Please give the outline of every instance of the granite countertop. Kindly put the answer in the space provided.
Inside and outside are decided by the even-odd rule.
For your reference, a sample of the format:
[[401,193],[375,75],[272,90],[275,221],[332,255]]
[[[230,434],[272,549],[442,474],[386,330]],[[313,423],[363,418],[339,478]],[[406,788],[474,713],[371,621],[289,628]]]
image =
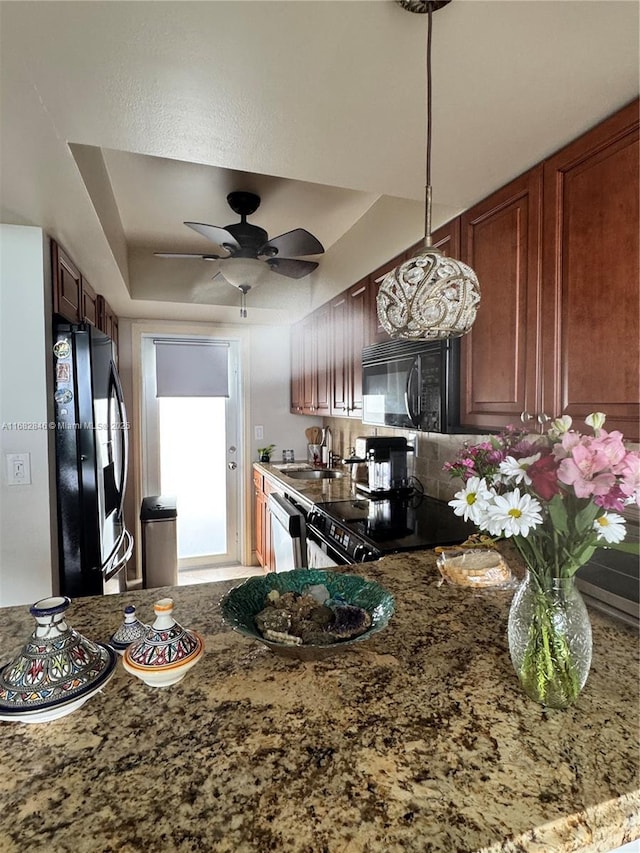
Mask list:
[[349,466],[345,466],[338,469],[342,473],[342,477],[315,479],[307,480],[290,477],[287,472],[307,466],[305,462],[291,463],[285,465],[255,462],[253,467],[277,482],[288,493],[295,493],[297,497],[312,503],[346,500],[352,497],[356,494],[355,486],[351,479]]
[[[174,599],[176,620],[204,635],[205,655],[180,683],[164,689],[152,689],[124,671],[121,661],[106,688],[69,716],[44,724],[0,723],[0,849],[5,853],[27,850],[51,853],[132,853],[152,850],[245,853],[472,853],[601,853],[640,836],[638,764],[638,640],[635,632],[592,611],[594,650],[591,674],[576,704],[566,711],[546,711],[523,694],[510,663],[505,637],[510,592],[440,586],[432,552],[392,555],[358,570],[387,587],[396,598],[396,612],[386,630],[319,663],[287,660],[224,626],[218,600],[234,583],[202,584],[75,600],[67,612],[68,624],[92,639],[105,641],[119,625],[124,604],[136,604],[140,618],[151,620],[153,602],[168,594]],[[0,662],[12,658],[34,627],[26,606],[1,610]]]

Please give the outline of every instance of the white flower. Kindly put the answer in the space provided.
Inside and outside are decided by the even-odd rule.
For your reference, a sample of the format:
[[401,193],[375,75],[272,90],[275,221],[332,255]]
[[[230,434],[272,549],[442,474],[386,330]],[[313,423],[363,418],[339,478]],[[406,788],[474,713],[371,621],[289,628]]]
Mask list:
[[471,477],[466,483],[464,489],[459,491],[454,495],[454,499],[448,502],[453,509],[455,514],[463,517],[465,521],[471,521],[480,526],[480,520],[486,509],[493,494],[488,488],[484,479],[476,477]]
[[520,491],[517,487],[511,492],[501,496],[496,495],[492,505],[488,510],[490,519],[489,532],[493,535],[501,535],[508,537],[515,535],[527,536],[530,529],[535,527],[542,523],[542,517],[540,513],[541,505],[536,499],[527,494],[520,495]]
[[606,512],[594,521],[593,526],[597,533],[598,540],[603,540],[608,543],[618,543],[624,540],[626,533],[625,521],[623,517],[618,514]]
[[537,453],[532,456],[516,459],[512,456],[508,456],[500,463],[499,468],[500,473],[505,476],[503,482],[513,481],[516,485],[524,482],[525,485],[531,485],[531,480],[526,471],[529,466],[540,459],[542,453]]
[[572,418],[568,415],[564,415],[553,420],[550,428],[548,431],[549,436],[553,438],[557,438],[561,436],[571,428],[572,422]]
[[599,431],[603,426],[606,420],[606,415],[601,412],[596,412],[588,415],[585,419],[585,424],[591,427],[597,435]]

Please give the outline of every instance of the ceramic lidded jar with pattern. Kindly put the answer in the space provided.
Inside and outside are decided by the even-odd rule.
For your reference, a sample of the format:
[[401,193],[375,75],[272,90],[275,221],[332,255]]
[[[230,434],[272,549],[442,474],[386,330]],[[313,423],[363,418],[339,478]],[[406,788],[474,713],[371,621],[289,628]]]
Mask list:
[[65,612],[71,603],[69,597],[57,596],[39,600],[29,609],[36,622],[35,629],[16,657],[0,671],[0,719],[24,722],[45,722],[66,715],[79,707],[102,688],[113,674],[117,658],[110,647],[91,641],[70,627],[66,621]]
[[182,679],[189,669],[195,665],[204,652],[204,643],[202,637],[196,632],[183,628],[173,617],[174,602],[169,597],[158,601],[154,606],[156,618],[153,624],[141,639],[128,646],[123,655],[123,667],[151,687],[166,687],[176,683]]
[[122,622],[118,629],[111,636],[110,643],[120,655],[124,652],[128,646],[144,637],[149,628],[147,624],[141,622],[136,615],[136,609],[134,605],[127,605],[124,609],[124,617]]

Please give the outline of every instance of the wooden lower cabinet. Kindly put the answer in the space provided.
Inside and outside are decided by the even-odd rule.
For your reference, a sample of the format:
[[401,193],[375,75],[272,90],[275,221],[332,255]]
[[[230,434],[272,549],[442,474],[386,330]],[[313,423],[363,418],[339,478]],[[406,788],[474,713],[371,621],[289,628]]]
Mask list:
[[265,476],[258,470],[254,468],[253,475],[255,502],[255,547],[256,557],[260,565],[267,571],[275,571],[275,557],[272,546],[271,525],[271,519],[268,507],[268,496],[273,493],[282,494],[282,489],[274,484],[272,480]]

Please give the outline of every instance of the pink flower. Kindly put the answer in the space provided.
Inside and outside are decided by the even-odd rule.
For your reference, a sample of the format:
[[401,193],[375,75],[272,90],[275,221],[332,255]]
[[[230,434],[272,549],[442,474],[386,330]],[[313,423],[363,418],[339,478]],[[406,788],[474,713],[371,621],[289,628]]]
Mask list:
[[640,507],[640,453],[633,451],[629,451],[626,455],[620,467],[620,474],[622,478],[620,485],[620,489],[627,498],[633,498]]
[[609,467],[615,472],[616,467],[625,459],[627,452],[624,446],[622,433],[616,431],[608,433],[604,430],[600,430],[598,437],[591,441],[591,447],[596,449],[604,454],[609,461]]
[[593,495],[603,495],[609,492],[616,480],[615,475],[609,470],[609,461],[607,455],[597,446],[598,440],[591,441],[587,440],[583,443],[577,443],[571,450],[570,456],[562,460],[558,468],[558,478],[562,483],[573,486],[576,496],[580,498],[587,498]]
[[594,504],[610,510],[612,509],[619,512],[623,510],[625,501],[627,497],[618,484],[615,484],[608,493],[594,497]]
[[560,493],[560,488],[558,484],[558,464],[551,454],[547,454],[529,466],[527,470],[527,473],[532,483],[532,487],[539,497],[546,501],[551,500],[555,494]]

